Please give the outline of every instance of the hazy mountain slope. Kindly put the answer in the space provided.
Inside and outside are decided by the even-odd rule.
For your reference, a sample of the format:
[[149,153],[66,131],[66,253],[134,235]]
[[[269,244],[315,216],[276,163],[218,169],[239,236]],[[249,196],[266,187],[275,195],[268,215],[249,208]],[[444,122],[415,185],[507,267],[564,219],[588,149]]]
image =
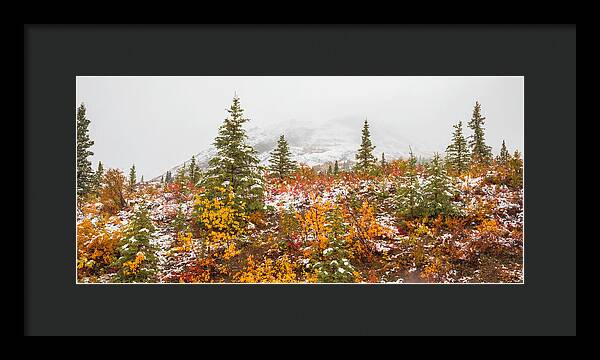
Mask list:
[[[268,164],[269,153],[275,148],[278,137],[284,134],[290,146],[290,150],[294,158],[298,163],[313,166],[325,165],[331,162],[338,161],[342,168],[350,166],[354,161],[356,152],[359,147],[361,139],[362,122],[355,119],[338,119],[338,120],[317,124],[293,120],[285,121],[262,127],[251,126],[247,128],[248,142],[256,149],[259,158],[264,165]],[[371,129],[372,140],[376,148],[374,152],[379,159],[384,151],[387,160],[408,157],[410,145],[416,156],[429,157],[434,153],[424,145],[414,143],[403,137],[381,130]],[[216,149],[210,145],[195,155],[198,165],[203,168],[207,167],[209,161],[216,153]],[[174,175],[182,165],[187,165],[187,161],[168,170]],[[153,180],[161,178],[159,176]]]

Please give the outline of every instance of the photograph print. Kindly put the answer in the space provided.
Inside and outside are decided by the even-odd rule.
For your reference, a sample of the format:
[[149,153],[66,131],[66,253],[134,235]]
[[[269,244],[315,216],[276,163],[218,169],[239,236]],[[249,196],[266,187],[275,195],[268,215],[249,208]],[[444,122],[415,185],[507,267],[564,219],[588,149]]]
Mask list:
[[76,144],[76,207],[75,280],[77,284],[305,284],[524,284],[524,76],[77,76],[74,111]]

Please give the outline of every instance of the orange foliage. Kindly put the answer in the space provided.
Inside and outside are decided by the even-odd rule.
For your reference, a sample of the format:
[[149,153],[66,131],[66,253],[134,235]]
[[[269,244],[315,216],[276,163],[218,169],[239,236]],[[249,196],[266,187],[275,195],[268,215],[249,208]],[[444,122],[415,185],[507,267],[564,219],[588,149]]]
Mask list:
[[373,208],[367,201],[363,201],[360,209],[353,209],[350,207],[346,207],[344,213],[345,217],[351,224],[347,238],[353,249],[352,253],[361,258],[370,259],[374,249],[374,245],[373,240],[385,237],[389,237],[392,233],[392,229],[382,226],[376,219]]
[[349,219],[352,225],[350,229],[350,239],[358,239],[364,242],[383,237],[388,237],[392,235],[392,230],[379,224],[379,223],[375,217],[373,208],[367,201],[363,201],[361,207],[356,211],[352,211],[351,209],[347,209],[349,215]]
[[210,257],[206,257],[198,260],[194,262],[191,266],[186,266],[184,271],[176,280],[181,283],[207,283],[211,282],[211,275],[215,268],[214,258]]
[[266,224],[265,213],[262,211],[255,211],[248,216],[247,220],[251,223],[260,228],[264,228]]
[[474,236],[470,240],[468,244],[466,256],[467,260],[475,261],[477,259],[483,254],[495,254],[501,249],[501,245],[499,242],[501,236],[505,235],[505,231],[500,228],[496,220],[488,220],[486,219],[476,227]]
[[[95,225],[90,218],[86,218],[77,225],[77,263],[78,275],[82,276],[93,275],[97,275],[104,271],[112,262],[116,260],[118,244],[124,234],[119,230],[106,230],[107,221],[102,218],[98,219]],[[111,225],[116,228],[118,227],[118,219],[112,220]]]
[[103,210],[111,214],[114,214],[126,207],[126,203],[124,193],[126,178],[120,170],[116,169],[109,169],[104,175],[103,187],[100,191],[100,200],[104,206]]
[[498,201],[497,199],[493,198],[489,200],[486,200],[482,198],[476,198],[475,204],[467,204],[466,212],[469,219],[473,222],[479,223],[489,218],[490,214],[492,214],[497,207]]

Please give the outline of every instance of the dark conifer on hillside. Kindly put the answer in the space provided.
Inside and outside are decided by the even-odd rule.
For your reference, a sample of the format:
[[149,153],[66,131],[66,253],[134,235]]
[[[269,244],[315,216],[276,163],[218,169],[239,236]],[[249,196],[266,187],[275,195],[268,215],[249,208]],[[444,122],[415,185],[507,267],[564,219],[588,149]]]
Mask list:
[[407,217],[415,217],[421,215],[423,208],[423,197],[421,193],[421,185],[417,171],[417,159],[414,155],[411,148],[410,150],[410,156],[407,163],[407,166],[405,175],[401,181],[399,188],[397,200],[398,204],[398,208],[400,215]]
[[76,143],[77,193],[78,196],[84,196],[89,194],[95,189],[96,181],[91,165],[91,161],[87,158],[95,154],[89,149],[94,145],[94,141],[91,140],[89,136],[89,131],[88,127],[91,121],[86,117],[86,108],[83,102],[77,110],[76,121]]
[[371,170],[373,166],[377,161],[373,154],[373,150],[376,148],[372,144],[370,137],[369,125],[367,120],[365,119],[363,127],[362,134],[361,145],[356,155],[356,159],[357,163],[355,167],[357,171],[364,172]]
[[236,94],[228,111],[229,115],[220,127],[216,138],[213,144],[217,150],[217,154],[209,161],[209,167],[205,181],[208,189],[220,187],[231,187],[236,195],[244,201],[245,207],[248,211],[263,209],[264,186],[258,159],[254,148],[247,144],[247,135],[243,126],[249,119],[244,117],[239,98]]
[[463,134],[462,129],[462,121],[459,121],[456,125],[452,126],[455,128],[452,139],[452,143],[447,147],[446,152],[446,158],[448,163],[456,174],[463,174],[468,171],[469,167],[470,156],[467,142]]
[[510,160],[511,156],[507,149],[506,145],[504,140],[503,140],[501,148],[500,153],[497,159],[500,164],[503,165],[507,165]]
[[442,160],[439,154],[436,153],[431,161],[428,165],[428,174],[429,176],[426,183],[423,188],[424,198],[426,211],[426,215],[430,216],[445,215],[450,215],[454,213],[455,209],[452,203],[452,199],[456,192],[452,184],[451,178],[447,174],[442,164]]
[[491,148],[485,142],[485,137],[483,125],[484,125],[486,118],[481,115],[481,105],[477,102],[476,102],[471,120],[468,122],[469,127],[473,132],[469,143],[471,150],[471,160],[476,164],[489,164],[492,158]]
[[291,155],[288,144],[284,136],[285,135],[281,135],[277,143],[277,147],[273,151],[269,160],[270,164],[269,169],[275,175],[282,179],[291,175],[297,168],[296,162],[291,159]]
[[94,186],[96,194],[98,194],[102,186],[102,181],[104,174],[104,170],[102,162],[99,161],[97,169],[94,178]]
[[200,179],[200,169],[196,163],[195,156],[192,156],[188,169],[189,178],[193,185],[195,186]]
[[137,181],[136,176],[136,171],[134,163],[130,169],[129,178],[129,190],[131,191],[133,190],[135,186]]

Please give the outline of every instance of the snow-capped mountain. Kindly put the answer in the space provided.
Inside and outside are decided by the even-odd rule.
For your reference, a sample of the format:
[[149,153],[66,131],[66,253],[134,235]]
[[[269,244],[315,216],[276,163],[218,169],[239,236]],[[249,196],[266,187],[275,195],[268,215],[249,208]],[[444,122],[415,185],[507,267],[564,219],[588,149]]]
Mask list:
[[[292,120],[279,122],[268,126],[247,126],[248,143],[254,147],[262,164],[267,166],[270,153],[276,146],[279,135],[284,134],[289,145],[293,158],[300,164],[311,166],[324,166],[337,160],[342,169],[351,166],[354,162],[356,152],[360,145],[363,120],[341,118],[323,123],[314,123]],[[371,138],[375,148],[374,155],[380,158],[383,151],[387,160],[409,157],[409,145],[417,157],[430,157],[434,152],[423,144],[416,144],[401,136],[388,132],[383,129],[374,129],[371,124]],[[197,164],[202,168],[206,168],[210,159],[216,154],[216,150],[212,144],[195,155]],[[188,165],[189,158],[184,162],[170,169],[173,176],[183,166]],[[156,179],[160,179],[159,175]]]

